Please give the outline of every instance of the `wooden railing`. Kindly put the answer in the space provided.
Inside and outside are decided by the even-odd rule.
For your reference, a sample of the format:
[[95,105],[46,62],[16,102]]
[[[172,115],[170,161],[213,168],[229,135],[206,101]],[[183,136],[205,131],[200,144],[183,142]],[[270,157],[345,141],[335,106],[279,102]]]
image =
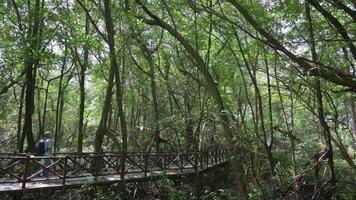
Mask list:
[[[228,154],[226,148],[221,145],[215,145],[206,148],[198,152],[193,151],[189,152],[149,153],[142,153],[138,152],[134,153],[108,152],[100,154],[90,153],[75,154],[77,153],[60,154],[53,156],[48,156],[16,155],[4,154],[0,155],[0,184],[9,184],[13,183],[20,184],[22,189],[26,189],[26,184],[35,182],[39,182],[47,179],[60,181],[63,186],[70,180],[86,177],[92,177],[95,179],[102,177],[119,176],[123,179],[128,175],[132,175],[136,174],[142,177],[151,176],[158,173],[166,173],[177,174],[187,172],[194,172],[205,169],[228,160]],[[47,166],[44,163],[47,158],[51,164]],[[44,178],[43,173],[47,173],[50,175]]]

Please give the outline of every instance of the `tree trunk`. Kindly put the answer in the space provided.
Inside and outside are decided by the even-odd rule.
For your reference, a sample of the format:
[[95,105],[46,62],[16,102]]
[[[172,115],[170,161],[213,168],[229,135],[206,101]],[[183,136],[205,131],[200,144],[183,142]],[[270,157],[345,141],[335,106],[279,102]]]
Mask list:
[[58,133],[56,137],[57,137],[56,147],[56,152],[60,151],[61,145],[60,141],[61,142],[64,135],[63,136],[62,128],[63,114],[65,98],[65,92],[67,88],[72,77],[72,74],[71,74],[66,81],[67,82],[63,85],[61,95],[59,99],[60,100],[59,104],[58,115],[58,120],[57,133]]
[[331,141],[331,134],[330,129],[328,125],[325,120],[324,110],[323,108],[322,95],[321,91],[320,80],[317,80],[316,83],[315,87],[318,105],[318,116],[320,124],[323,130],[326,148],[327,150],[327,155],[328,163],[330,167],[330,176],[331,174],[330,181],[333,186],[334,185],[336,180],[335,175],[333,157],[333,149]]
[[[82,153],[83,145],[84,125],[84,120],[85,100],[85,76],[86,70],[88,66],[89,55],[88,44],[84,43],[84,63],[80,65],[80,76],[79,80],[80,92],[79,116],[78,127],[77,149],[77,153]],[[86,15],[85,28],[85,35],[88,36],[89,34],[89,24],[90,26],[89,17],[87,13]]]
[[331,13],[326,10],[320,5],[318,0],[308,0],[306,1],[310,4],[323,15],[326,20],[332,25],[341,36],[344,40],[348,47],[354,59],[355,61],[356,59],[356,47],[355,47],[353,42],[344,26],[339,22],[337,18],[334,17]]
[[150,79],[151,91],[153,106],[154,127],[155,143],[155,148],[156,152],[159,152],[160,150],[160,139],[159,120],[159,109],[157,97],[157,91],[156,93],[157,87],[155,77],[155,73],[154,64],[151,55],[150,56],[149,62],[150,70]]
[[35,71],[36,71],[33,67],[33,63],[27,63],[26,84],[25,108],[25,115],[24,119],[23,132],[25,133],[27,142],[27,150],[25,151],[31,152],[35,152],[36,149],[35,144],[34,138],[32,130],[32,117],[34,110],[34,94],[35,80],[34,82],[35,76]]
[[50,82],[49,80],[47,83],[47,84],[45,92],[44,106],[43,108],[42,123],[39,135],[41,137],[43,137],[44,133],[46,129],[46,117],[47,111],[48,97]]
[[41,113],[41,90],[43,87],[43,80],[42,80],[39,82],[41,83],[36,85],[40,85],[38,89],[37,90],[37,104],[36,109],[37,107],[38,123],[38,127],[39,133],[38,131],[37,138],[36,137],[35,141],[38,141],[42,134],[41,133],[41,132],[43,129]]
[[26,87],[25,84],[23,84],[21,90],[21,94],[19,104],[19,108],[17,122],[17,148],[18,152],[22,152],[23,147],[24,143],[24,135],[21,134],[23,111],[23,105],[25,90]]
[[234,172],[236,183],[236,190],[238,194],[241,199],[247,199],[247,186],[245,182],[244,170],[244,166],[242,163],[242,158],[241,158],[243,154],[242,147],[234,142],[234,138],[236,138],[237,128],[235,124],[229,111],[227,111],[219,91],[218,86],[208,70],[204,61],[197,51],[191,45],[180,33],[171,26],[163,21],[158,17],[152,13],[149,9],[140,2],[140,0],[135,0],[142,8],[154,21],[152,24],[151,21],[144,20],[144,22],[150,25],[158,25],[166,30],[175,38],[182,44],[185,49],[191,56],[194,60],[197,68],[202,74],[206,82],[206,86],[208,91],[213,98],[216,105],[220,113],[219,114],[226,138],[227,138],[230,155],[234,156],[231,162],[234,167]]
[[[275,78],[276,82],[276,86],[279,99],[283,115],[283,120],[284,120],[287,131],[286,132],[289,139],[291,143],[291,158],[293,169],[293,177],[296,177],[297,172],[296,155],[296,144],[295,137],[293,134],[293,130],[289,124],[282,96],[282,91],[281,93],[278,77],[277,68],[275,65],[274,70]],[[291,111],[293,108],[294,107],[291,107]]]
[[346,86],[355,89],[356,87],[356,82],[353,77],[346,73],[336,68],[332,68],[332,69],[321,66],[316,67],[312,64],[308,62],[302,57],[300,57],[290,51],[279,41],[271,34],[265,29],[260,26],[257,22],[243,6],[241,2],[236,0],[228,0],[228,2],[240,12],[240,13],[254,28],[257,31],[264,37],[265,37],[269,46],[277,50],[283,52],[287,56],[294,62],[298,64],[301,68],[307,71],[311,74],[315,75],[335,84]]
[[352,129],[353,138],[356,138],[356,114],[355,103],[354,99],[355,99],[354,95],[352,95],[350,100],[351,108],[350,107],[351,111],[351,115],[352,127],[351,131]]
[[184,116],[185,120],[185,131],[186,149],[187,151],[194,150],[194,146],[195,148],[197,146],[195,141],[194,139],[193,122],[194,122],[192,118],[192,108],[193,106],[189,99],[188,95],[192,95],[188,93],[190,92],[185,92],[183,99],[186,108]]
[[[333,158],[333,149],[330,129],[326,121],[325,122],[325,117],[323,105],[322,93],[321,88],[321,84],[319,79],[317,79],[315,83],[315,90],[317,101],[317,108],[318,118],[322,129],[324,134],[325,144],[326,146],[328,163],[330,167],[330,176],[331,174],[330,181],[333,186],[334,185],[336,180],[335,177],[334,165]],[[311,50],[312,59],[315,63],[316,62],[318,61],[315,44],[314,37],[313,27],[312,24],[312,20],[310,12],[309,4],[305,3],[306,16],[309,28],[309,39]]]
[[[235,32],[235,36],[238,42],[238,45],[244,61],[250,77],[252,81],[254,87],[255,93],[255,115],[254,113],[255,119],[255,127],[259,127],[259,123],[262,130],[263,137],[262,144],[266,152],[267,158],[269,162],[271,173],[275,172],[274,171],[274,166],[275,166],[273,157],[272,152],[272,146],[269,145],[267,140],[267,136],[264,121],[263,103],[261,95],[256,78],[256,70],[257,72],[256,65],[252,65],[252,72],[250,65],[247,60],[244,52],[242,46],[241,42],[237,34]],[[259,132],[259,128],[255,128],[256,131]],[[259,134],[256,135],[259,137]],[[259,118],[258,116],[260,116],[260,120]]]
[[[35,105],[34,104],[35,89],[36,79],[37,66],[39,61],[38,55],[40,40],[39,36],[40,32],[40,15],[41,6],[40,0],[36,0],[33,15],[29,14],[33,18],[29,18],[34,20],[32,25],[30,20],[31,28],[28,29],[28,37],[30,44],[25,62],[26,74],[26,82],[25,105],[25,113],[23,129],[24,135],[26,135],[27,145],[28,145],[26,151],[29,152],[36,152],[36,147],[32,127],[32,116],[34,112]],[[22,153],[23,149],[20,149]]]
[[112,93],[114,76],[114,71],[112,67],[110,67],[109,75],[108,84],[106,91],[103,109],[101,114],[101,118],[99,124],[99,125],[95,133],[94,150],[94,152],[99,153],[103,151],[101,146],[102,146],[104,135],[106,134],[107,128],[107,124],[109,111],[112,97]]
[[[149,77],[151,89],[152,102],[153,114],[153,120],[154,128],[153,126],[154,145],[155,151],[158,152],[160,151],[160,142],[161,142],[159,126],[160,114],[157,95],[157,86],[156,82],[155,65],[153,59],[153,55],[154,51],[150,51],[146,45],[145,41],[142,41],[139,35],[136,35],[136,39],[140,46],[143,54],[147,61],[149,66],[149,71],[147,72],[142,68],[139,65],[136,61],[134,61],[137,67],[145,74]],[[133,29],[132,25],[130,28]]]
[[[110,4],[110,0],[104,0],[104,15],[107,35],[107,39],[109,48],[110,63],[113,73],[115,74],[116,92],[118,108],[119,118],[120,116],[120,122],[123,142],[122,140],[122,147],[123,155],[121,161],[121,177],[123,181],[124,176],[123,178],[125,167],[125,159],[127,148],[127,127],[123,105],[122,83],[121,83],[119,67],[116,57],[115,48],[115,37],[114,39],[115,34],[113,24],[113,20],[111,15]],[[123,61],[123,65],[125,64]]]
[[267,77],[268,91],[268,100],[269,116],[269,120],[270,138],[270,144],[268,144],[268,148],[271,149],[273,148],[274,141],[273,128],[273,117],[272,100],[272,95],[270,79],[270,74],[268,62],[266,57],[265,56],[266,72]]
[[58,134],[60,133],[61,125],[61,111],[63,106],[60,105],[63,103],[61,103],[63,96],[63,83],[64,71],[66,66],[67,56],[67,43],[65,43],[65,52],[62,66],[60,76],[58,88],[57,99],[56,107],[55,122],[55,126],[54,145],[54,154],[56,154],[58,146]]
[[[121,160],[121,178],[123,181],[124,177],[125,165],[126,154],[128,147],[127,145],[128,141],[128,135],[126,119],[123,107],[123,98],[122,89],[123,87],[121,83],[120,75],[119,66],[116,60],[116,57],[114,57],[114,52],[115,54],[114,48],[110,55],[111,59],[110,58],[111,62],[114,61],[113,64],[116,67],[114,68],[116,81],[115,80],[116,86],[116,98],[118,107],[118,113],[120,122],[120,126],[122,135],[122,148],[123,156]],[[122,64],[125,65],[124,57],[123,60]]]

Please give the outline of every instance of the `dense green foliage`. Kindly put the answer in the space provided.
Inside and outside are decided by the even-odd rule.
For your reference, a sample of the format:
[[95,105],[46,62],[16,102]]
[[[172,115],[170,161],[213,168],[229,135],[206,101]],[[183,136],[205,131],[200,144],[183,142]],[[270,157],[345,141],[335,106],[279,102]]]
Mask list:
[[[119,0],[115,1],[79,0],[0,0],[0,138],[1,152],[34,151],[34,144],[45,131],[52,131],[55,142],[55,152],[145,151],[182,150],[199,149],[212,143],[221,143],[228,146],[233,159],[232,163],[237,184],[236,192],[244,198],[258,199],[262,196],[275,197],[297,190],[298,175],[303,175],[304,185],[315,184],[312,194],[316,194],[317,188],[331,197],[330,192],[322,183],[339,184],[333,194],[345,199],[355,198],[356,113],[355,96],[356,88],[356,24],[355,3],[350,0],[341,1],[291,0],[246,0],[208,1],[196,0],[178,1],[156,0]],[[180,195],[179,191],[173,191],[172,195]],[[314,177],[314,171],[319,171],[319,176]]]

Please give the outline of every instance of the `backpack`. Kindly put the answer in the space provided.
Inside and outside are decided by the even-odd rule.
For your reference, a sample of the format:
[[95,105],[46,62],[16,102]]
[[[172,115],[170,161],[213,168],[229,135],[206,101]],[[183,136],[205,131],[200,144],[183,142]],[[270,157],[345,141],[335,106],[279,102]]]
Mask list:
[[38,150],[40,155],[44,155],[45,151],[45,142],[42,138],[39,142],[38,146]]

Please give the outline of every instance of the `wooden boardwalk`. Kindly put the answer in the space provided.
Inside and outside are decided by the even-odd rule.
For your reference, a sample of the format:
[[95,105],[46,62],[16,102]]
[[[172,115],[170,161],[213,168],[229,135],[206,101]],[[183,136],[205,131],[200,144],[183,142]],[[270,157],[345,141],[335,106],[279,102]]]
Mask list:
[[[229,158],[225,147],[221,145],[214,145],[197,152],[180,152],[158,153],[146,153],[132,152],[128,153],[118,152],[108,152],[100,154],[90,153],[86,153],[78,154],[74,153],[62,154],[47,157],[43,156],[20,155],[6,154],[0,155],[0,193],[6,192],[7,193],[12,192],[34,190],[48,188],[55,189],[79,187],[85,184],[91,183],[96,184],[108,184],[123,181],[132,182],[159,178],[162,176],[172,176],[192,174],[203,171],[226,162]],[[44,159],[49,159],[52,163],[48,166],[44,165]],[[43,176],[45,172],[49,173],[47,177]]]

